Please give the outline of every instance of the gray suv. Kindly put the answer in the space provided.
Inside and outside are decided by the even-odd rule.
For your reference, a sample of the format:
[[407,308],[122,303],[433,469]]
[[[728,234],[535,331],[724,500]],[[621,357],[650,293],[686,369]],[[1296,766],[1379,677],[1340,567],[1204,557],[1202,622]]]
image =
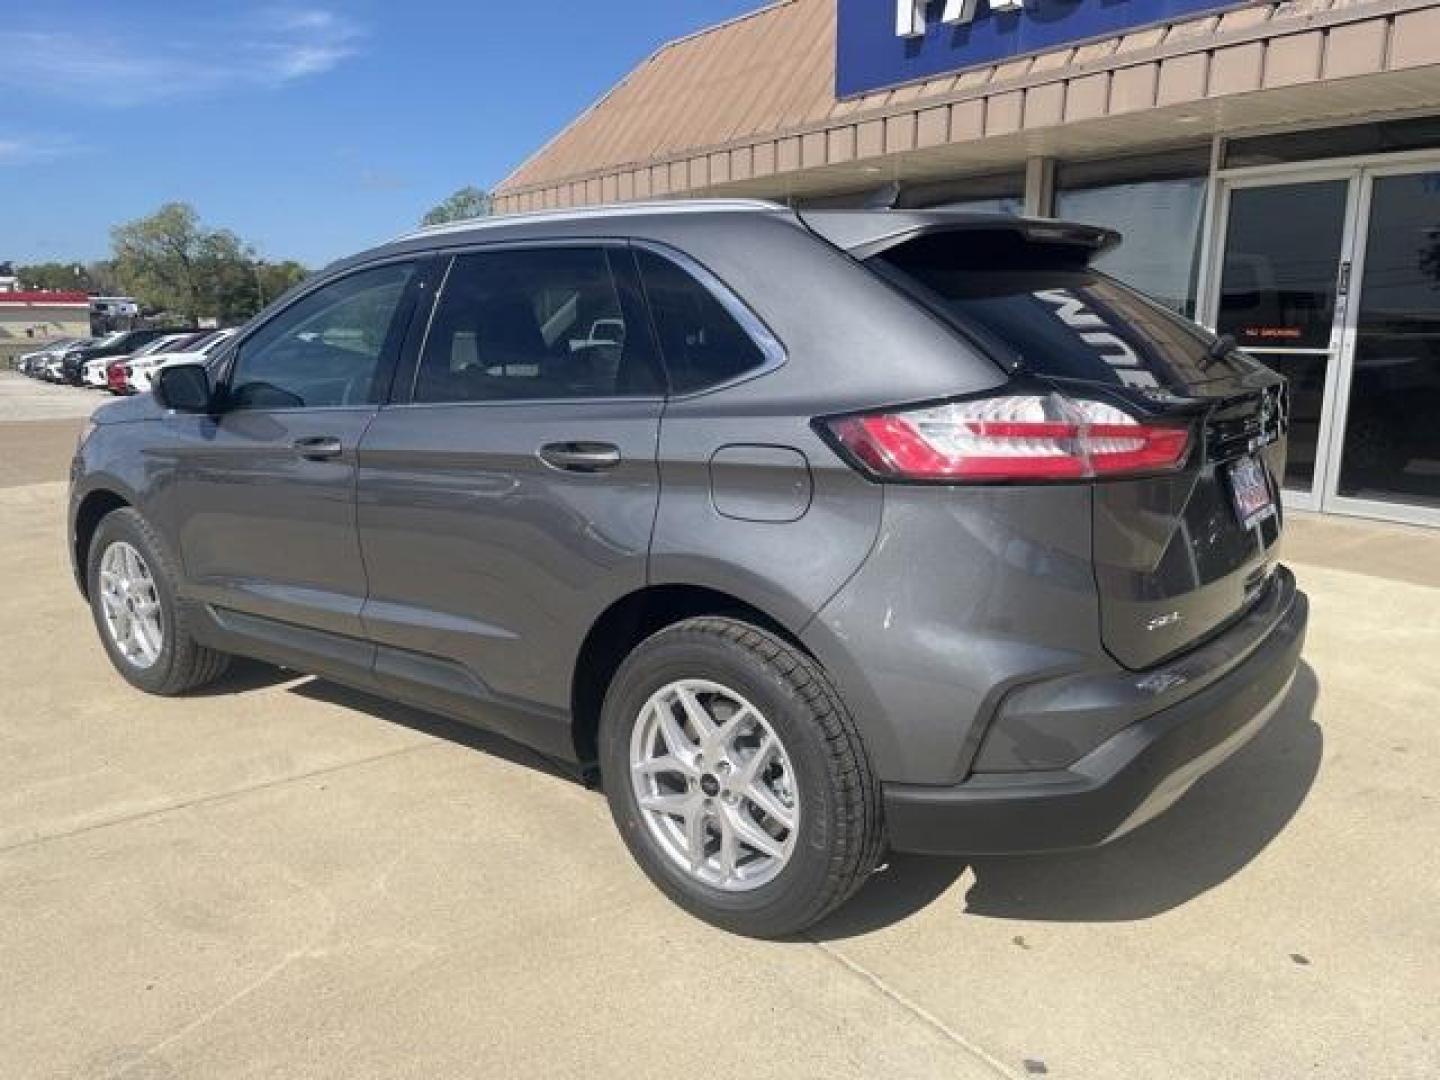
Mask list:
[[850,897],[888,848],[925,854],[1044,850],[1101,844],[1152,818],[1258,730],[1282,700],[1298,664],[1308,605],[1277,558],[1286,420],[1284,381],[1243,354],[1089,266],[1118,237],[1096,227],[935,211],[796,211],[758,202],[675,202],[495,219],[422,231],[333,265],[276,302],[209,363],[161,368],[154,393],[100,407],[74,461],[69,513],[71,557],[105,647],[121,676],[149,693],[181,694],[217,677],[232,654],[269,660],[484,726],[572,764],[602,783],[620,833],[645,872],[681,906],[718,925],[757,937],[794,934]]

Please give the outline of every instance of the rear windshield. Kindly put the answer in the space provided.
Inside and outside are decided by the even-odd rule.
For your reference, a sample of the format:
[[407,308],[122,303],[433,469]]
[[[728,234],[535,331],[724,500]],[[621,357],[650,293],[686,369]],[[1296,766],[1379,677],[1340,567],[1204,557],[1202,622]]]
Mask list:
[[985,233],[961,231],[923,236],[871,258],[870,264],[986,348],[998,360],[1044,376],[1176,391],[1235,372],[1225,361],[1209,362],[1210,341],[1197,327],[1085,264],[1085,252],[1071,245],[1033,243],[1011,232]]

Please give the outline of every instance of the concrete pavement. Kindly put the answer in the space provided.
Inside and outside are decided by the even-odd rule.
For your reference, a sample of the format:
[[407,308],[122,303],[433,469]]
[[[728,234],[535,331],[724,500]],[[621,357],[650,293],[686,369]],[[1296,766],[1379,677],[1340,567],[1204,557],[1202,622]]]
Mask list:
[[0,422],[33,421],[82,418],[89,416],[96,406],[112,398],[107,391],[58,385],[29,378],[10,370],[0,370]]
[[[1411,563],[1440,564],[1440,535],[1366,525],[1368,541],[1320,519],[1297,520],[1297,571],[1314,604],[1307,663],[1286,706],[1262,735],[1155,822],[1100,852],[976,861],[896,859],[852,903],[803,941],[766,945],[726,936],[680,914],[631,865],[601,799],[509,744],[355,692],[245,664],[197,697],[164,701],[135,693],[110,670],[64,563],[62,485],[54,480],[0,489],[0,559],[8,569],[0,619],[0,895],[0,1075],[19,1078],[414,1077],[1217,1077],[1421,1077],[1440,1073],[1440,810],[1434,788],[1440,757],[1434,722],[1440,679],[1440,592]],[[1356,573],[1370,548],[1389,552],[1381,575]],[[0,424],[0,459],[25,442]],[[1351,545],[1350,568],[1324,565]]]
[[12,371],[0,371],[0,489],[64,477],[81,428],[94,408],[111,397],[108,393],[50,384],[27,378]]

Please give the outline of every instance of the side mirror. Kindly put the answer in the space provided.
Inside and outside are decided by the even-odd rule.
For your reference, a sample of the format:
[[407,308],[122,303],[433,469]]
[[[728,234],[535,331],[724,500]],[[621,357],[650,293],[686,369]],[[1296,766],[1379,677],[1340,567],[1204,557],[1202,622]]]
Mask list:
[[160,367],[155,374],[152,386],[152,392],[157,402],[164,408],[184,413],[206,413],[212,410],[213,392],[207,367],[201,362],[176,362]]

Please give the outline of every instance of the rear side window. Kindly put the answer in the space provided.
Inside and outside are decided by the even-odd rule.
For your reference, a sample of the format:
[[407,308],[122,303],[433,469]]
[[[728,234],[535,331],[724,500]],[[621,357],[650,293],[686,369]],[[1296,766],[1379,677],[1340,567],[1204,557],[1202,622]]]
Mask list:
[[661,386],[648,330],[643,324],[637,297],[627,295],[612,266],[610,248],[567,247],[500,251],[457,256],[444,281],[417,372],[414,400],[420,402],[506,401],[620,397],[659,394]]
[[1190,323],[1085,264],[1083,252],[1068,245],[1032,243],[1013,233],[985,234],[959,231],[922,237],[870,259],[871,264],[984,345],[1000,362],[1018,362],[1027,370],[1044,376],[1176,391],[1218,377],[1230,361],[1210,362],[1210,342]]
[[673,393],[691,392],[732,380],[762,366],[768,359],[760,347],[709,289],[676,263],[643,248],[636,253]]

